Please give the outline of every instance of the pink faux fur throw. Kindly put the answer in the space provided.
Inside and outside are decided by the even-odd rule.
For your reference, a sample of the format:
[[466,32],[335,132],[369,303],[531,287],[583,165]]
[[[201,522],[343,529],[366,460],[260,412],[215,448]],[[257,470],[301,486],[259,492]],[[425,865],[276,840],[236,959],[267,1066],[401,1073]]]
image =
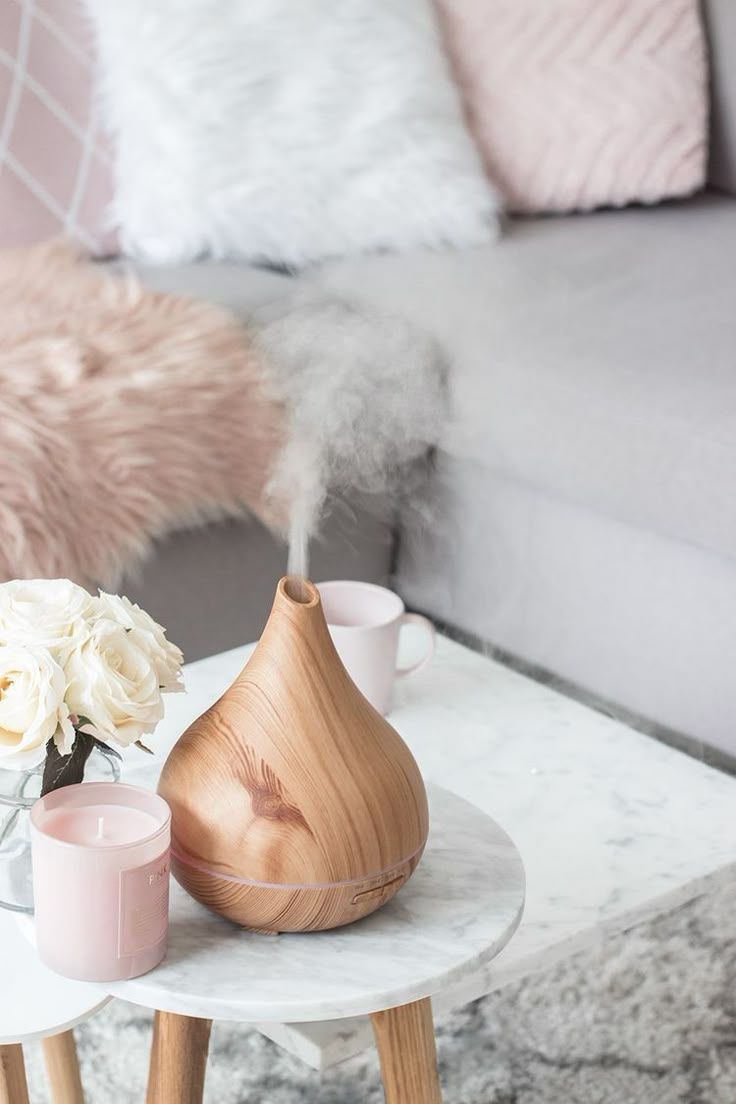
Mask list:
[[0,383],[3,391],[0,423],[0,578],[66,576],[86,584],[115,584],[121,573],[146,554],[154,538],[172,529],[215,518],[240,515],[248,509],[267,522],[283,521],[265,491],[285,436],[285,415],[244,327],[229,314],[211,305],[142,289],[133,279],[113,275],[88,262],[64,241],[0,254]]

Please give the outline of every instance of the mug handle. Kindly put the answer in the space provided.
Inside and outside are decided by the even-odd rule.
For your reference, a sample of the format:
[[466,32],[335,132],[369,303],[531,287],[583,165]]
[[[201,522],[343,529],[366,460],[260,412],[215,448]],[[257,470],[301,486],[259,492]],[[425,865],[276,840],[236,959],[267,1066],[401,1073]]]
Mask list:
[[436,631],[434,625],[428,618],[416,613],[403,613],[401,620],[401,627],[407,624],[414,624],[423,628],[427,634],[428,640],[426,652],[418,661],[406,667],[397,667],[396,677],[404,677],[421,669],[427,665],[434,655],[436,639]]

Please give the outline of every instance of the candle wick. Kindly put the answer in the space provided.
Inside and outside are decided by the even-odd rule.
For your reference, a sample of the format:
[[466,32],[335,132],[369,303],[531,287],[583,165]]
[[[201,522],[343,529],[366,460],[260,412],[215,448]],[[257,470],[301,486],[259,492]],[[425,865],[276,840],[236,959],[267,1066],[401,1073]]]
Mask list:
[[104,839],[104,834],[103,830],[104,826],[104,817],[98,817],[97,838],[100,839]]

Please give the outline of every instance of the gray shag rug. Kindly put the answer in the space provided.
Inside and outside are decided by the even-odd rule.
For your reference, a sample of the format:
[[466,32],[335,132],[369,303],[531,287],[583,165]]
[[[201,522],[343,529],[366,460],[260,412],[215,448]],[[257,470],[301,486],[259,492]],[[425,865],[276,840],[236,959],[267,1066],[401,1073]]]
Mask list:
[[[437,1026],[439,1063],[446,1104],[734,1104],[736,1094],[736,886],[715,890],[670,914],[609,939],[568,962],[439,1019]],[[376,1056],[371,1050],[319,1075],[247,1026],[214,1025],[204,1100],[213,1104],[379,1104],[383,1100]],[[76,1031],[88,1104],[140,1104],[144,1097],[152,1014],[122,1002],[113,1002]],[[28,1045],[26,1053],[31,1099],[39,1104],[48,1100],[39,1046]]]

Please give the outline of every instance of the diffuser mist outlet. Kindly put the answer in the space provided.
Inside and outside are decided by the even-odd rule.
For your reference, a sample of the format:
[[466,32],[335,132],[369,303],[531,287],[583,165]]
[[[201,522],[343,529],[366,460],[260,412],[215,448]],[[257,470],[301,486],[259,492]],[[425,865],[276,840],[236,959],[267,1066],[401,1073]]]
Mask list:
[[172,808],[172,871],[179,882],[196,900],[245,927],[270,932],[321,930],[347,924],[372,912],[393,897],[414,871],[425,847],[428,830],[427,796],[417,764],[401,737],[358,691],[339,659],[324,618],[317,589],[309,582],[288,576],[279,581],[273,607],[261,639],[246,666],[226,693],[183,733],[164,766],[158,790]]

